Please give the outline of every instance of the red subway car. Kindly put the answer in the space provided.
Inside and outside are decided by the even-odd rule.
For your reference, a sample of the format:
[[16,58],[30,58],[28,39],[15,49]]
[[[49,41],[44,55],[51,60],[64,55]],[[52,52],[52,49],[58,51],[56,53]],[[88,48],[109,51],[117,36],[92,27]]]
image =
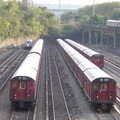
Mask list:
[[85,57],[88,59],[96,65],[102,69],[104,66],[104,56],[103,55],[88,48],[74,41],[69,39],[65,39],[65,41],[80,53]]
[[41,38],[40,41],[39,39],[35,45],[34,45],[32,49],[26,57],[24,61],[22,62],[20,66],[11,78],[10,81],[10,99],[12,106],[17,107],[23,108],[27,108],[31,105],[34,105],[36,98],[36,94],[38,82],[40,68],[41,58],[43,45],[43,41]]
[[71,69],[84,92],[90,102],[95,109],[110,110],[112,106],[116,101],[116,87],[117,85],[115,80],[110,76],[98,67],[91,62],[70,46],[67,43],[60,39],[57,39],[58,45],[59,50],[61,51],[63,55]]

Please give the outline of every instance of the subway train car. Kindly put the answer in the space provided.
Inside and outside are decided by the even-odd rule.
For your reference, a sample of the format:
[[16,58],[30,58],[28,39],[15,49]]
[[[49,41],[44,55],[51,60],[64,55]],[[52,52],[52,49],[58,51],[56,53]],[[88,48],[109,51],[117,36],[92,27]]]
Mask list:
[[109,111],[114,103],[116,102],[116,82],[112,77],[107,74],[102,70],[91,62],[70,46],[67,43],[60,39],[57,39],[57,43],[58,47],[72,71],[77,79],[77,80],[84,92],[92,106],[93,107],[96,109],[100,109]]
[[106,25],[107,27],[120,28],[120,20],[106,20]]
[[95,64],[96,65],[102,69],[104,66],[104,56],[103,55],[88,48],[78,43],[73,41],[74,40],[66,39],[64,40],[76,50],[80,53],[85,57]]
[[37,90],[38,80],[40,68],[41,59],[43,46],[44,41],[41,39],[39,39],[35,44],[29,53],[19,67],[12,77],[11,76],[10,83],[10,99],[12,106],[22,108],[27,108],[31,106],[29,105],[34,105],[36,98],[36,94]]
[[32,47],[32,40],[30,39],[28,40],[26,40],[24,45],[24,49],[31,49]]

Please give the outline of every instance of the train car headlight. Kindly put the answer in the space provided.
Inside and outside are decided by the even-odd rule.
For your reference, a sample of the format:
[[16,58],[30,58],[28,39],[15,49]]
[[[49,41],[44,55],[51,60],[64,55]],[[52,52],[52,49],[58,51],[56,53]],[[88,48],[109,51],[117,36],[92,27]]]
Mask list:
[[15,98],[17,96],[15,93]]

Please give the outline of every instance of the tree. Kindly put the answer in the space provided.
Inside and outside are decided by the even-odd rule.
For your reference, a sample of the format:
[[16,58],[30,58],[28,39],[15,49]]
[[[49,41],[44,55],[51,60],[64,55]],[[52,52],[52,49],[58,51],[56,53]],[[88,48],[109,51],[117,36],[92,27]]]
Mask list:
[[77,29],[73,26],[68,24],[64,24],[66,25],[63,25],[62,32],[61,32],[63,37],[67,37],[70,36],[68,37],[72,36],[72,35],[76,30]]
[[15,38],[27,36],[36,36],[47,35],[51,34],[50,28],[51,29],[57,29],[59,25],[58,21],[54,14],[48,11],[47,12],[45,7],[36,8],[32,8],[28,7],[21,3],[19,2],[13,1],[11,2],[3,2],[3,3],[0,7],[0,26],[2,26],[2,28],[0,28],[0,37],[3,38]]
[[114,20],[120,20],[120,8],[117,8],[113,10],[111,14],[111,17],[110,18]]

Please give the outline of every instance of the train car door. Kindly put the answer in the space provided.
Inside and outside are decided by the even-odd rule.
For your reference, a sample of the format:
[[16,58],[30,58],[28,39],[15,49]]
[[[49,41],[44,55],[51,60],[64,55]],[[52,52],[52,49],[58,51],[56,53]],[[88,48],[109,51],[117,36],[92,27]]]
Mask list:
[[19,99],[26,99],[27,91],[27,82],[21,81],[19,82],[19,86],[18,93]]
[[99,67],[100,65],[99,66],[100,61],[99,63],[100,59],[99,61],[99,56],[93,56],[94,61],[92,62]]
[[97,83],[93,83],[92,86],[92,100],[95,101],[99,98],[97,97],[98,95],[99,84]]
[[99,100],[104,101],[106,101],[108,98],[108,84],[106,83],[101,83],[101,85],[99,93],[99,98],[100,96]]
[[101,55],[100,58],[100,63],[99,61],[100,65],[100,68],[103,68],[104,66],[104,56]]
[[18,84],[18,82],[16,81],[11,80],[10,83],[10,99],[13,100],[11,99],[16,99],[16,94],[18,90],[17,88]]
[[113,83],[109,82],[108,85],[109,89],[108,87],[108,99],[114,101],[116,100],[116,83]]

